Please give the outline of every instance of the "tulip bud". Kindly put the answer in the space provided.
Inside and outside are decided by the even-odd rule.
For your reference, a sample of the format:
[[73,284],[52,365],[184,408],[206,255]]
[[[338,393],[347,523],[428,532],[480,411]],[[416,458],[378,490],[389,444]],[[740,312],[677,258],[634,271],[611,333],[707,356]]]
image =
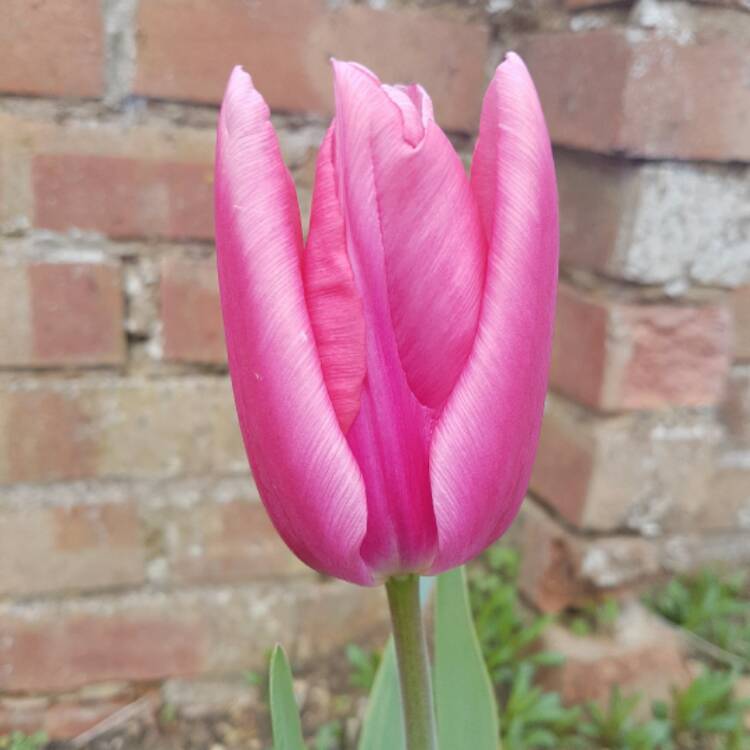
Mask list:
[[263,100],[247,74],[235,68],[224,97],[218,128],[215,190],[217,259],[230,370],[243,437],[260,495],[279,533],[302,560],[319,571],[362,584],[374,584],[396,573],[437,573],[473,558],[503,533],[515,516],[526,489],[536,449],[546,389],[557,276],[558,246],[557,198],[550,143],[534,86],[521,60],[511,53],[497,70],[485,98],[470,178],[434,117],[429,97],[420,86],[386,86],[362,66],[334,61],[336,112],[318,155],[309,234],[303,249],[296,195]]

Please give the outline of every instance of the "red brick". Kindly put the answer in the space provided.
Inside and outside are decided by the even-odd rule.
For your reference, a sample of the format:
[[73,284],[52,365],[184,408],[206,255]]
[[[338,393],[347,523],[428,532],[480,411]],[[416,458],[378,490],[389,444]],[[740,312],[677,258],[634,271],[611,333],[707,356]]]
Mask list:
[[8,617],[2,618],[3,642],[0,646],[3,664],[13,667],[0,675],[0,685],[5,690],[22,691],[71,689],[92,682],[110,680],[154,680],[171,675],[190,675],[198,672],[205,658],[205,632],[198,617],[183,619],[164,611],[159,613],[124,613],[116,616],[92,613],[34,621]]
[[151,477],[246,472],[246,463],[229,384],[225,378],[129,379],[100,378],[19,383],[0,390],[0,482],[37,482],[98,477]]
[[712,499],[710,482],[723,432],[713,414],[704,411],[640,412],[613,417],[597,417],[555,395],[550,395],[545,412],[537,458],[531,477],[531,491],[559,514],[566,522],[582,528],[602,531],[637,530],[652,534],[668,530],[684,530],[692,528]]
[[261,502],[236,499],[228,502],[206,504],[193,507],[189,513],[179,512],[165,522],[166,555],[175,581],[195,584],[245,582],[267,578],[312,575],[310,569],[300,562],[281,540],[271,523]]
[[483,85],[488,36],[485,27],[437,17],[432,13],[410,9],[377,11],[366,7],[346,7],[332,11],[324,0],[263,0],[252,4],[239,0],[145,0],[140,3],[138,17],[138,64],[134,92],[148,97],[218,103],[233,65],[243,64],[273,109],[330,113],[333,87],[329,57],[357,60],[373,68],[385,82],[419,81],[434,95],[437,119],[447,128],[464,130],[476,128]]
[[163,328],[164,358],[171,361],[221,364],[226,362],[226,353],[215,263],[214,259],[198,261],[175,258],[168,258],[162,264],[160,288],[161,316]]
[[[621,152],[644,157],[699,159],[726,161],[750,159],[750,91],[737,71],[745,70],[747,42],[728,34],[686,43],[659,36],[635,36],[615,28],[577,33],[571,32],[531,35],[520,46],[519,51],[527,62],[540,94],[553,141],[557,144],[607,153]],[[721,127],[716,127],[716,115],[721,112]]]
[[57,363],[80,364],[120,364],[125,358],[123,314],[123,299],[120,270],[115,266],[99,264],[63,264],[39,263],[29,266],[28,275],[31,297],[33,340],[33,356],[35,361],[47,364]]
[[50,479],[70,479],[92,475],[95,471],[97,447],[95,438],[90,432],[91,421],[79,401],[60,392],[43,388],[39,390],[22,390],[0,397],[0,419],[3,423],[0,445],[4,444],[5,462],[0,456],[0,481],[10,482],[43,481]]
[[17,94],[46,95],[80,97],[99,97],[104,91],[104,33],[100,0],[56,0],[52,2],[30,2],[26,0],[3,0],[3,21],[0,25],[0,91]]
[[744,286],[732,292],[730,296],[730,307],[734,322],[733,326],[734,342],[733,353],[735,359],[742,361],[750,361],[750,286]]
[[681,406],[710,406],[719,403],[723,395],[725,381],[729,371],[731,330],[729,313],[725,308],[713,305],[695,305],[633,304],[582,293],[563,283],[560,288],[551,372],[551,383],[553,388],[585,405],[608,411],[635,409],[654,409]]
[[8,367],[37,367],[123,364],[125,358],[123,304],[120,269],[116,265],[91,263],[34,263],[27,265],[5,263],[0,266],[0,302],[7,332],[0,344],[0,365]]
[[550,375],[550,383],[552,387],[582,403],[594,406],[601,404],[608,366],[607,355],[607,341],[610,318],[607,306],[600,301],[587,298],[568,285],[561,283],[558,292],[557,305]]
[[613,633],[579,637],[568,631],[563,624],[554,624],[542,635],[542,648],[563,655],[565,660],[562,666],[542,671],[539,682],[544,688],[560,694],[564,705],[578,705],[591,700],[607,706],[613,688],[619,688],[624,695],[638,694],[642,695],[640,709],[647,712],[652,700],[669,700],[673,688],[684,688],[692,679],[676,632],[636,604],[628,604],[612,627]]
[[90,597],[58,601],[0,605],[0,690],[8,692],[47,692],[68,691],[103,681],[151,682],[173,677],[237,674],[248,669],[264,669],[267,664],[267,652],[274,642],[284,642],[298,667],[329,657],[349,642],[369,633],[382,632],[387,614],[382,592],[337,582],[287,581],[284,586],[265,584],[242,587],[183,589],[176,591],[147,591],[112,597]]
[[5,509],[0,514],[0,596],[27,596],[44,593],[77,590],[90,590],[118,585],[130,585],[145,582],[145,550],[135,505],[127,503],[120,504],[82,505],[72,507]]
[[210,239],[213,235],[212,202],[212,171],[209,165],[83,154],[49,154],[35,156],[32,167],[35,206],[34,221],[36,226],[61,231],[76,229],[96,231],[117,239],[145,236],[156,236],[174,239]]
[[0,171],[0,222],[13,226],[29,226],[36,220],[42,228],[64,231],[75,228],[112,235],[117,238],[152,236],[170,239],[212,239],[212,168],[215,139],[214,129],[151,123],[147,125],[128,125],[118,122],[97,122],[95,127],[76,118],[62,121],[0,113],[0,149],[3,167]]

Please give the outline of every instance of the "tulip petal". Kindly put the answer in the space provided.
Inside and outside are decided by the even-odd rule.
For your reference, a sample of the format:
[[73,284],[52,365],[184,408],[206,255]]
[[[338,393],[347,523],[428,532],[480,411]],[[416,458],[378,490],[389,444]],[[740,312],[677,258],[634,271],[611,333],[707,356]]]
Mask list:
[[431,451],[431,478],[438,535],[439,554],[432,571],[439,572],[469,560],[503,533],[515,516],[526,491],[537,444],[545,396],[554,312],[558,256],[558,223],[556,185],[549,137],[533,83],[521,59],[511,53],[497,70],[484,101],[478,142],[475,151],[471,180],[490,248],[486,284],[476,342],[463,372],[435,430]]
[[381,129],[373,133],[372,148],[376,191],[382,232],[390,309],[400,357],[409,385],[423,404],[437,409],[446,400],[454,386],[470,352],[476,332],[484,279],[487,249],[476,204],[462,163],[450,142],[432,118],[432,107],[426,93],[420,87],[384,88],[401,119],[404,134],[395,141],[389,130]]
[[355,285],[346,247],[346,231],[337,195],[333,159],[333,126],[331,126],[319,150],[312,204],[310,228],[303,263],[306,300],[326,385],[341,428],[346,433],[360,409],[360,396],[365,375],[365,327],[360,300]]
[[362,556],[379,577],[395,573],[426,569],[432,562],[436,549],[436,532],[429,486],[428,448],[434,418],[431,411],[419,403],[409,386],[400,360],[393,328],[386,277],[383,241],[376,195],[372,142],[374,133],[381,132],[399,147],[403,146],[402,129],[398,112],[373,75],[359,65],[334,62],[336,90],[335,161],[339,200],[345,221],[348,253],[365,320],[366,366],[367,374],[361,395],[360,410],[348,433],[347,438],[365,479],[368,511],[367,532],[362,548]]
[[215,193],[217,260],[230,370],[241,429],[258,488],[271,518],[282,537],[301,559],[318,570],[361,584],[372,584],[372,577],[359,552],[366,529],[367,513],[363,480],[339,426],[326,389],[306,307],[300,266],[302,243],[297,202],[291,177],[283,164],[267,106],[247,75],[237,67],[230,78],[222,107],[218,130]]

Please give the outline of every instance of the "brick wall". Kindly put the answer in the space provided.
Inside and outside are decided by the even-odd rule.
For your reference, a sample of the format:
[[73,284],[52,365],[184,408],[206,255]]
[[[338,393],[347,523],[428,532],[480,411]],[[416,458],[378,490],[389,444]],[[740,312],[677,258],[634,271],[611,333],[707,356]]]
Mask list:
[[303,664],[332,650],[371,631],[384,615],[380,594],[320,579],[287,553],[269,526],[246,469],[228,385],[212,254],[212,150],[216,108],[231,65],[244,63],[274,109],[284,155],[297,181],[303,214],[308,212],[314,157],[332,107],[328,56],[359,59],[387,80],[420,80],[433,95],[437,117],[467,157],[486,79],[506,48],[523,53],[539,86],[557,152],[562,212],[562,280],[549,403],[531,497],[513,534],[526,549],[523,589],[536,606],[553,611],[604,591],[624,591],[668,569],[750,556],[750,409],[750,285],[750,59],[750,15],[741,0],[710,4],[568,0],[369,2],[318,0],[4,0],[0,43],[0,731],[44,727],[54,736],[71,736],[119,708],[139,692],[163,683],[168,694],[260,666],[269,643],[281,638]]

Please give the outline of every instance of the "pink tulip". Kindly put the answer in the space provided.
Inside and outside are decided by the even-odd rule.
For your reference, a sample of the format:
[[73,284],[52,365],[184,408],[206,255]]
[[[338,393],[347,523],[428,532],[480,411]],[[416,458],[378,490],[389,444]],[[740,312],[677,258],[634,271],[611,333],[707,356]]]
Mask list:
[[291,549],[312,568],[366,586],[403,572],[437,573],[468,561],[500,536],[514,519],[526,490],[537,444],[546,389],[557,275],[558,247],[557,197],[550,142],[534,86],[521,59],[512,53],[498,68],[485,97],[470,179],[433,115],[431,101],[421,86],[387,86],[359,64],[334,62],[336,115],[319,151],[309,235],[303,244],[297,197],[264,101],[242,69],[233,70],[222,106],[218,130],[215,192],[217,257],[230,370],[242,435],[260,494],[276,528]]

